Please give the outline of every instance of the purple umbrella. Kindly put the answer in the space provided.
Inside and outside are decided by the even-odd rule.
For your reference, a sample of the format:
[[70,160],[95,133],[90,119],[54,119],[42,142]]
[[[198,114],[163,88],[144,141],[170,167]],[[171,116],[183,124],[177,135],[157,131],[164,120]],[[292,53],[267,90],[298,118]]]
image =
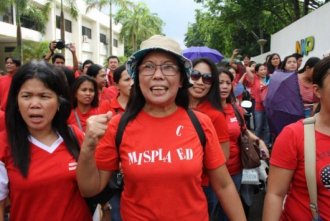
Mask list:
[[268,90],[267,94],[265,98],[264,104],[271,132],[278,135],[285,126],[298,120],[304,118],[304,108],[302,99],[300,93],[298,82],[298,78],[296,73],[288,73],[277,71],[272,75],[270,82],[268,86]]
[[209,58],[215,62],[216,63],[220,62],[223,58],[224,56],[218,51],[214,49],[209,48],[205,46],[199,46],[197,47],[190,47],[183,50],[183,55],[187,58],[191,60],[204,57]]

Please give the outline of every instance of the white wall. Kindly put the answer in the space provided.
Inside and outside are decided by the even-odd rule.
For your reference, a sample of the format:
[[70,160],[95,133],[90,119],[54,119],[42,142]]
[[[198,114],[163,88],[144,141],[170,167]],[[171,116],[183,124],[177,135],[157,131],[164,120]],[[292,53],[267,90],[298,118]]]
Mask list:
[[296,41],[300,41],[308,37],[313,36],[315,40],[314,43],[314,49],[304,56],[304,63],[309,57],[316,56],[322,58],[325,53],[330,50],[330,27],[329,23],[330,19],[330,3],[328,3],[300,19],[281,30],[271,36],[271,51],[261,55],[251,58],[254,60],[259,61],[263,61],[267,54],[274,53],[274,52],[279,53],[282,59],[286,56],[296,52]]

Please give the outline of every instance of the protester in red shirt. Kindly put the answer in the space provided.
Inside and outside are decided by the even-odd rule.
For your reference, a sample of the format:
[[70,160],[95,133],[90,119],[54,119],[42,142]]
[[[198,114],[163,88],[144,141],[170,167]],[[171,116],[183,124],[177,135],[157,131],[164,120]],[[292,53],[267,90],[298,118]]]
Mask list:
[[98,89],[99,99],[99,103],[101,103],[105,100],[107,100],[111,101],[111,99],[116,97],[118,92],[117,91],[116,89],[111,87],[109,88],[106,87],[106,82],[107,84],[106,78],[106,74],[104,69],[103,67],[97,64],[92,64],[88,69],[86,73],[87,75],[92,77],[96,80]]
[[[0,132],[0,166],[7,170],[9,181],[10,221],[21,221],[45,220],[54,221],[70,221],[74,220],[91,221],[92,217],[87,205],[78,188],[76,178],[76,169],[79,150],[79,146],[72,133],[77,137],[78,141],[82,141],[83,135],[78,128],[74,127],[69,128],[66,122],[70,112],[69,95],[63,73],[58,71],[54,66],[43,62],[30,62],[21,67],[14,77],[10,88],[9,97],[10,101],[6,109],[6,131]],[[0,192],[4,193],[3,188]]]
[[[190,108],[194,109],[203,113],[210,117],[211,120],[218,136],[219,142],[227,160],[229,157],[229,137],[228,130],[224,114],[220,102],[219,83],[217,75],[217,68],[213,61],[207,58],[200,58],[192,61],[193,63],[193,70],[191,74],[190,79],[193,84],[188,90],[189,94],[189,104]],[[210,219],[212,219],[218,200],[208,181],[207,177],[206,175],[203,181],[203,188],[207,198],[208,202],[208,208]]]
[[[112,99],[109,103],[105,105],[101,105],[100,110],[104,113],[105,113],[110,110],[111,112],[112,110],[113,115],[120,114],[124,112],[129,99],[130,93],[132,87],[134,82],[128,73],[126,69],[126,65],[122,65],[115,70],[113,74],[113,79],[115,83],[115,87],[116,87],[118,91],[118,95],[117,97]],[[104,111],[104,106],[106,106],[106,108]]]
[[86,120],[91,116],[99,113],[98,110],[98,103],[99,105],[98,97],[97,82],[91,77],[86,75],[82,75],[76,79],[73,85],[72,90],[73,97],[72,100],[72,104],[73,108],[67,123],[75,125],[84,132],[86,128]]
[[119,58],[117,56],[111,55],[113,56],[108,57],[107,62],[108,60],[108,64],[106,69],[106,73],[107,87],[114,86],[115,84],[113,77],[113,75],[114,71],[118,68],[119,64]]
[[[234,78],[232,74],[228,70],[224,69],[220,69],[218,77],[219,77],[219,82],[221,102],[224,109],[226,119],[230,138],[230,155],[229,159],[227,163],[228,170],[236,186],[237,190],[240,190],[241,183],[242,177],[242,169],[241,160],[240,156],[241,148],[238,143],[239,137],[241,132],[240,121],[245,124],[244,122],[243,111],[237,104],[233,92],[233,84]],[[265,153],[265,157],[269,157],[269,153],[267,147],[264,142],[248,130],[248,134],[251,140],[259,140],[261,150]],[[224,219],[229,219],[222,213],[221,209],[221,217]],[[240,112],[240,115],[237,115],[237,112]]]
[[[279,220],[283,221],[290,220],[308,221],[312,220],[312,213],[310,207],[310,200],[308,192],[305,173],[304,152],[304,126],[301,120],[297,122],[289,125],[284,128],[275,141],[270,162],[270,168],[268,180],[268,186],[264,205],[263,220],[268,221]],[[330,134],[329,130],[330,126],[330,103],[329,99],[330,93],[330,56],[323,59],[314,66],[313,77],[313,87],[315,95],[320,99],[320,109],[319,113],[315,115],[315,144],[316,168],[307,168],[315,171],[317,188],[317,193],[318,211],[320,216],[320,220],[330,220],[330,212],[329,208],[330,202],[330,190],[329,182],[330,178],[329,174],[330,166]]]
[[0,77],[0,110],[4,112],[7,104],[7,100],[9,89],[11,84],[12,78],[21,64],[21,61],[16,59],[12,57],[6,57],[5,59],[5,63],[7,74],[3,76]]
[[271,144],[270,132],[267,120],[265,109],[263,102],[267,92],[270,79],[267,69],[266,65],[262,64],[257,64],[255,67],[255,73],[251,72],[251,70],[247,68],[247,72],[246,77],[247,86],[251,89],[251,94],[253,94],[255,100],[254,113],[254,123],[255,121],[254,129],[256,136],[260,137],[267,145]]
[[[188,96],[187,89],[190,85],[189,80],[191,68],[191,64],[189,60],[182,56],[182,51],[178,43],[168,37],[156,35],[141,43],[140,51],[135,52],[129,60],[127,65],[128,71],[134,80],[134,84],[131,97],[123,115],[117,115],[108,123],[111,116],[107,114],[92,117],[88,119],[86,134],[78,164],[78,181],[81,192],[87,196],[96,194],[107,184],[112,171],[118,169],[119,158],[124,175],[124,188],[121,201],[121,213],[123,220],[156,220],[160,221],[177,220],[191,220],[208,221],[207,202],[202,189],[202,171],[206,170],[217,196],[231,220],[246,220],[237,192],[225,166],[225,158],[222,152],[217,135],[210,119],[202,113],[194,112],[201,125],[206,137],[205,149],[201,144],[196,130],[187,112],[188,106]],[[115,145],[116,130],[121,119],[128,119],[118,154]]]

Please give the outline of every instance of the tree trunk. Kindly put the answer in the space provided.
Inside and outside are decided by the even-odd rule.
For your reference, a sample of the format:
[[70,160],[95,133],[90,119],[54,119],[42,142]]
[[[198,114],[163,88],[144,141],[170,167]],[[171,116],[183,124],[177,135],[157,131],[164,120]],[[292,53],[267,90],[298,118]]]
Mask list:
[[[63,4],[63,0],[61,0],[61,7],[60,20],[61,36],[61,41],[62,39],[65,43],[65,22],[64,17]],[[64,55],[65,50],[63,49],[62,48],[61,53]]]
[[23,54],[22,41],[21,24],[20,17],[20,13],[18,9],[18,8],[17,4],[15,8],[16,10],[16,23],[17,31],[16,29],[17,35],[17,55],[20,61],[23,63]]
[[295,20],[297,20],[301,17],[299,4],[299,0],[293,0],[292,3],[293,1],[293,6],[294,10]]
[[308,14],[309,0],[304,0],[304,4],[303,8],[304,6],[303,11],[303,15],[307,15]]
[[110,0],[110,28],[109,43],[109,55],[112,56],[112,49],[113,43],[112,28],[113,28],[112,25],[112,1]]

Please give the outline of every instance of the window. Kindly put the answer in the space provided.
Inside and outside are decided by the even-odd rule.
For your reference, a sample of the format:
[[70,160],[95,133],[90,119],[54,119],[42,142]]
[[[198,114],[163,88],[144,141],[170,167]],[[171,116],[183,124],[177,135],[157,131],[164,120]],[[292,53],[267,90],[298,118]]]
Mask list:
[[13,24],[13,8],[12,6],[10,7],[6,10],[4,11],[3,15],[0,15],[0,21],[2,21],[8,23]]
[[100,36],[100,42],[104,43],[102,44],[107,44],[106,39],[106,35],[101,33]]
[[91,37],[92,33],[91,29],[84,26],[82,26],[82,35],[84,35],[88,36],[89,39],[93,38]]
[[38,23],[34,21],[28,16],[21,16],[21,26],[23,27],[37,31],[40,31],[39,23]]
[[[69,20],[65,19],[64,21],[65,27],[65,31],[68,32],[72,33],[72,22]],[[56,16],[56,28],[60,29],[61,27],[61,18],[60,16]]]
[[15,47],[12,47],[8,46],[10,47],[5,47],[5,53],[9,53],[14,51],[15,49]]
[[113,45],[114,47],[118,47],[118,40],[117,39],[113,39]]

